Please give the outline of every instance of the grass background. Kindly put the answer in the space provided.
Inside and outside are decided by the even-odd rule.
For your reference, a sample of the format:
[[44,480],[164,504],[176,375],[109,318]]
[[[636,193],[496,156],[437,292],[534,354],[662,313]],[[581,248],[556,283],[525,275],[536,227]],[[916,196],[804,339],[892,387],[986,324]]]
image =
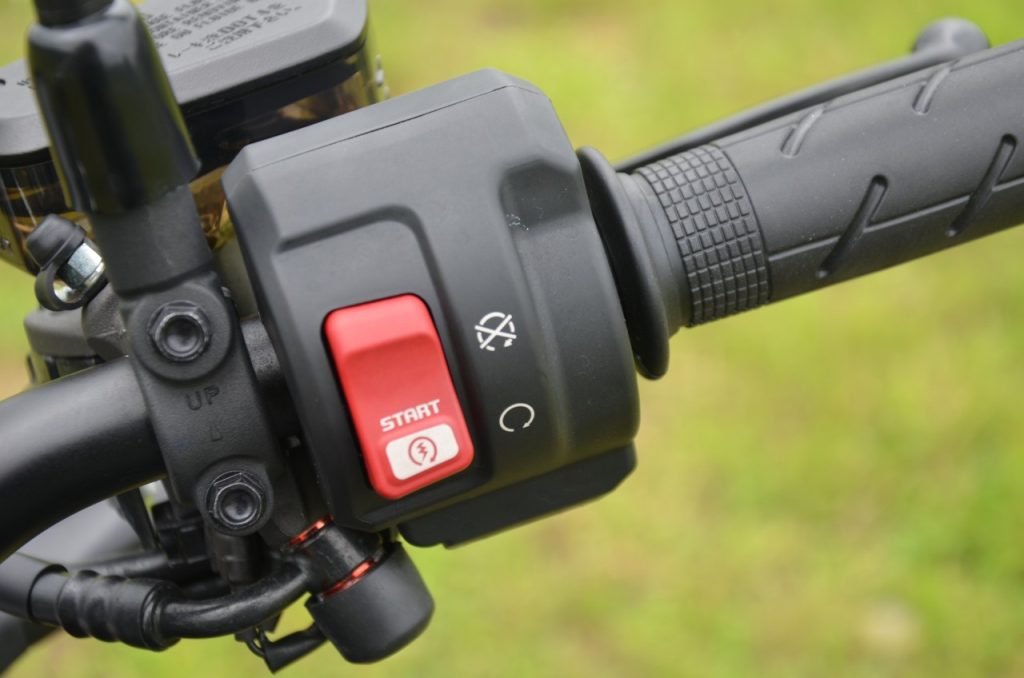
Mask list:
[[[285,676],[623,676],[1024,676],[1024,465],[1021,385],[1024,381],[1024,233],[1009,232],[920,262],[676,336],[670,377],[644,386],[639,470],[616,494],[588,506],[456,551],[430,550],[414,553],[439,603],[435,619],[424,637],[398,657],[373,667],[348,667],[328,648],[285,672]],[[407,91],[483,66],[499,67],[535,82],[551,96],[575,145],[593,144],[616,158],[765,99],[904,52],[924,23],[944,15],[962,15],[979,23],[997,44],[1024,35],[1024,6],[1004,0],[747,0],[622,2],[618,0],[371,0],[374,29],[394,91]],[[208,676],[261,672],[260,662],[229,640],[183,643],[162,655],[57,637],[35,650],[10,672],[12,676]],[[0,271],[0,391],[14,392],[21,381],[20,315],[32,305],[29,280],[14,271]],[[0,0],[0,59],[19,57],[28,16],[28,0]]]

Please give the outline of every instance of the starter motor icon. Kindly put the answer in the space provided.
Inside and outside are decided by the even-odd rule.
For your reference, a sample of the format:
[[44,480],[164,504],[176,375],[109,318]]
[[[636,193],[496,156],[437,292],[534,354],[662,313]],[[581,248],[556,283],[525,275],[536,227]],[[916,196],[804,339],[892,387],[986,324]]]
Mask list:
[[409,459],[418,466],[435,462],[438,455],[437,444],[430,438],[421,436],[413,439],[410,444],[408,450]]

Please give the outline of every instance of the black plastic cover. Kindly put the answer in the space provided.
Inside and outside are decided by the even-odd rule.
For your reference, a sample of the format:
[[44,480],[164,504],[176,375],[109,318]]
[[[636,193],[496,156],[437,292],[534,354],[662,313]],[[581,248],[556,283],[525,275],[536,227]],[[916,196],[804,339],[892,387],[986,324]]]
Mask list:
[[[223,181],[265,324],[281,360],[330,511],[340,523],[366,530],[399,525],[418,543],[457,543],[593,497],[614,487],[633,467],[632,439],[638,424],[638,398],[623,314],[573,150],[547,98],[529,84],[494,71],[482,71],[245,148],[226,174]],[[321,331],[325,317],[335,309],[404,294],[418,295],[431,310],[477,454],[469,469],[393,502],[372,492]],[[493,312],[513,318],[516,340],[493,350],[483,349],[475,327]],[[417,529],[415,518],[446,507],[445,518]],[[554,487],[527,482],[555,471],[562,474]],[[603,456],[615,456],[614,463],[585,465],[578,462]],[[505,487],[501,501],[483,502],[484,496]]]

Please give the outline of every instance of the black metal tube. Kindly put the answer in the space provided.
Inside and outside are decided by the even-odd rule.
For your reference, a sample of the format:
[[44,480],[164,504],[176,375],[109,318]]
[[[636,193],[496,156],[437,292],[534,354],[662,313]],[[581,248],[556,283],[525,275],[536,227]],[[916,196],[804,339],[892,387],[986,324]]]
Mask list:
[[36,642],[40,640],[54,630],[50,627],[35,624],[8,614],[0,613],[0,673],[5,671]]
[[16,552],[0,564],[0,610],[23,619],[52,622],[49,618],[38,619],[32,608],[32,593],[39,579],[49,574],[65,575],[67,570],[61,566],[50,563]]
[[164,472],[162,457],[150,427],[146,409],[131,367],[126,360],[117,360],[35,388],[0,402],[0,433],[4,441],[0,455],[0,496],[8,510],[0,511],[0,560],[4,559],[38,533],[75,512],[104,499],[161,477]]

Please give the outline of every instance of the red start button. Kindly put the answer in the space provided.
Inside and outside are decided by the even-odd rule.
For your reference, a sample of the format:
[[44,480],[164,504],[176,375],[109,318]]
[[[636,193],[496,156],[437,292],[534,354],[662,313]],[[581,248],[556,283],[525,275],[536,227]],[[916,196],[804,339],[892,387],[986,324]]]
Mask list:
[[325,334],[355,426],[371,483],[379,495],[390,499],[397,499],[465,469],[473,459],[473,448],[436,330],[426,305],[417,296],[406,295],[333,311],[325,321]]

